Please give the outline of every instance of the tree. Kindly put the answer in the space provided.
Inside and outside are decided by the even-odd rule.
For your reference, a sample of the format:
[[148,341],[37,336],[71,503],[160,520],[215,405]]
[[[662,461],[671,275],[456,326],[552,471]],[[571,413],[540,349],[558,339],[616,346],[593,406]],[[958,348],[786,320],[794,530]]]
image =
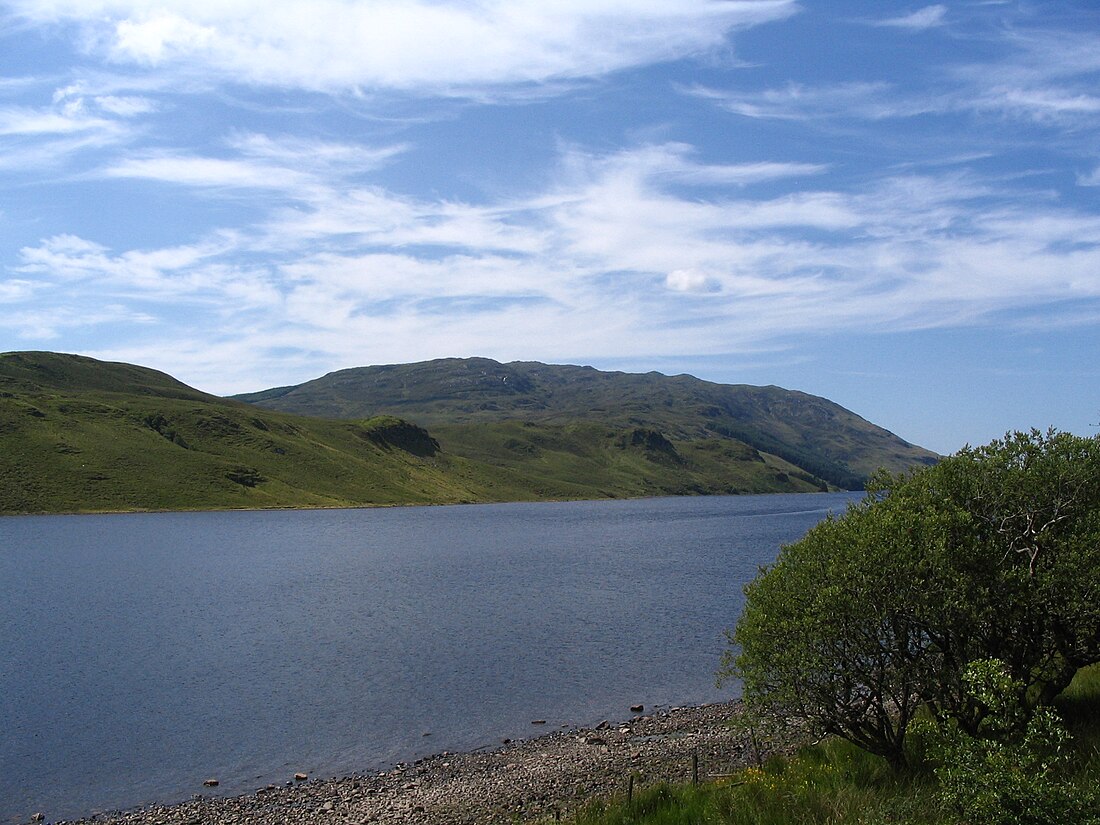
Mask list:
[[1028,709],[1049,702],[1067,685],[1079,668],[1100,660],[1100,440],[1051,431],[1045,434],[1035,431],[1013,434],[980,448],[967,448],[926,471],[907,478],[884,479],[878,492],[895,506],[926,514],[954,512],[958,525],[944,546],[923,548],[947,601],[940,616],[930,615],[926,621],[948,666],[942,691],[928,699],[946,703],[944,710],[971,729],[981,721],[962,687],[962,671],[971,660],[990,658],[1001,660],[1021,687],[1019,699]]
[[929,577],[920,573],[920,546],[937,541],[942,528],[914,517],[912,513],[869,498],[851,508],[843,518],[829,518],[811,530],[801,541],[782,549],[778,562],[746,587],[746,604],[724,657],[721,675],[742,679],[746,704],[758,713],[808,721],[818,732],[839,735],[899,765],[903,762],[905,731],[919,704],[923,688],[939,665],[937,651],[914,606],[932,596],[925,587]]
[[968,448],[930,468],[905,476],[879,476],[865,499],[839,518],[827,519],[798,542],[782,549],[777,562],[746,587],[746,607],[730,639],[719,676],[742,679],[746,703],[759,711],[807,721],[822,732],[839,735],[901,766],[906,730],[919,704],[926,703],[941,717],[955,719],[964,730],[975,731],[986,713],[967,691],[963,675],[969,662],[989,658],[1001,660],[1019,689],[1018,701],[1028,709],[1054,698],[1080,667],[1100,660],[1100,442],[1060,433],[1015,433],[981,448]]

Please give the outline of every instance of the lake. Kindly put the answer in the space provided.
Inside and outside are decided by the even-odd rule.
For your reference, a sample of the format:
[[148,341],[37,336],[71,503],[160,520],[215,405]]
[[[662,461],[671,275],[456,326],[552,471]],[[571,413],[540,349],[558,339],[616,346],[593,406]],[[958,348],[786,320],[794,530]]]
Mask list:
[[779,549],[858,494],[808,494],[347,510],[177,513],[1,518],[0,530],[0,822],[24,822],[37,810],[54,820],[209,793],[202,780],[219,778],[217,793],[238,793],[289,780],[296,771],[331,777],[378,769],[436,752],[489,746],[557,727],[628,718],[630,705],[667,706],[735,699],[737,686],[715,687],[713,673],[742,603],[741,588]]

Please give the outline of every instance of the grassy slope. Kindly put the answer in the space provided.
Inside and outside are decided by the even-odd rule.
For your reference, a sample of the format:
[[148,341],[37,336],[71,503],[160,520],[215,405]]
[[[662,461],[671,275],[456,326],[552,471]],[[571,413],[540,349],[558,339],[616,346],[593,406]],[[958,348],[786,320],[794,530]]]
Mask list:
[[612,497],[730,491],[787,492],[819,489],[786,463],[723,438],[712,443],[670,445],[663,438],[627,429],[589,425],[533,428],[518,424],[476,428],[441,428],[442,449],[427,432],[393,418],[323,420],[269,411],[202,393],[158,371],[54,353],[10,353],[0,355],[0,513],[261,507],[337,506]]
[[528,422],[434,426],[433,432],[447,451],[496,468],[502,479],[529,480],[541,494],[554,498],[705,494],[719,493],[818,492],[827,485],[777,457],[761,453],[737,441],[716,438],[671,442],[656,431],[643,428],[620,428],[589,422],[538,424]]
[[[789,759],[777,757],[720,781],[693,786],[658,785],[641,789],[630,805],[624,799],[596,800],[569,820],[577,825],[886,825],[957,825],[961,819],[939,799],[937,782],[928,765],[900,775],[893,772],[884,760],[843,741],[835,739],[805,747]],[[1075,761],[1067,780],[1086,793],[1094,793],[1100,773],[1100,664],[1081,670],[1056,704],[1074,738]],[[1010,813],[991,814],[990,822],[1019,822]],[[1067,819],[1063,825],[1080,825]]]
[[223,507],[335,506],[469,500],[475,493],[465,484],[461,467],[451,468],[394,444],[392,421],[330,422],[267,412],[201,393],[151,370],[50,354],[7,354],[0,357],[0,512],[42,512],[131,509],[181,509]]
[[[759,767],[752,767],[722,781],[691,785],[658,785],[641,791],[630,805],[624,800],[597,800],[569,819],[576,825],[862,825],[956,825],[960,818],[939,799],[935,776],[927,765],[902,774],[892,772],[886,761],[837,738],[803,748],[789,758],[774,757]],[[1095,792],[1100,774],[1100,665],[1082,669],[1055,704],[1074,738],[1075,761],[1066,780],[1086,793]],[[1024,822],[1007,816],[999,822]]]
[[869,473],[882,466],[894,472],[935,461],[936,455],[912,445],[826,399],[778,388],[715,384],[684,375],[606,373],[589,367],[547,365],[533,362],[502,364],[486,359],[443,359],[415,364],[367,367],[339,371],[294,387],[283,387],[237,397],[266,408],[331,417],[354,417],[386,411],[423,425],[491,423],[517,420],[562,425],[581,420],[617,427],[644,427],[658,430],[675,442],[716,436],[746,442],[760,451],[777,455],[838,486],[858,487]]

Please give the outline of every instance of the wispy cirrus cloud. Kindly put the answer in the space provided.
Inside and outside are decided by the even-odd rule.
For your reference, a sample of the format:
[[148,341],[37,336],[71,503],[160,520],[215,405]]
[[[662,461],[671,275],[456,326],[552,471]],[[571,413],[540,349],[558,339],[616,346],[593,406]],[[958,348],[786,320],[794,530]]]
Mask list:
[[909,14],[875,21],[874,25],[892,27],[916,31],[920,31],[944,25],[947,12],[947,7],[941,3],[924,7]]
[[[781,193],[739,187],[737,195],[713,191],[713,179],[735,177],[728,168],[718,172],[686,144],[654,144],[601,155],[565,148],[557,181],[529,196],[479,205],[398,195],[376,187],[343,189],[335,179],[284,190],[290,201],[253,225],[230,228],[198,244],[117,252],[79,237],[59,236],[22,250],[18,275],[40,294],[49,293],[68,325],[82,304],[98,300],[130,309],[140,325],[157,324],[161,334],[203,361],[193,341],[207,337],[225,350],[252,348],[254,371],[285,360],[285,352],[312,353],[325,364],[359,364],[367,340],[374,360],[408,360],[446,352],[508,356],[506,340],[524,340],[526,357],[561,358],[589,350],[614,355],[716,353],[777,343],[790,334],[913,329],[982,322],[1001,313],[1043,307],[1050,318],[1100,301],[1100,218],[1036,199],[1002,181],[958,173],[886,175],[848,192],[822,186]],[[773,161],[748,177],[775,182],[808,172],[812,181],[824,171]],[[222,367],[197,377],[210,389],[237,389]],[[236,163],[251,163],[244,153],[270,144],[255,135],[238,143]],[[181,304],[204,308],[182,327],[168,315]],[[176,175],[175,184],[205,188],[212,177]],[[23,329],[46,328],[42,314],[29,314]],[[262,249],[262,264],[242,263]]]
[[7,107],[0,110],[0,137],[39,137],[43,136],[85,134],[95,136],[102,142],[113,142],[125,132],[118,122],[83,111],[81,107],[66,107],[62,109],[48,109],[25,107]]
[[665,142],[598,157],[581,152],[567,152],[567,166],[588,167],[582,174],[611,176],[642,177],[662,180],[666,182],[700,186],[746,186],[762,182],[816,176],[828,171],[826,165],[814,163],[764,162],[732,164],[709,164],[696,161],[694,147],[678,142]]
[[788,17],[798,11],[794,0],[659,0],[627,5],[611,0],[564,4],[522,0],[493,0],[472,5],[417,2],[322,0],[307,5],[243,0],[210,4],[165,0],[153,6],[138,0],[56,0],[46,3],[17,0],[11,4],[22,19],[41,25],[64,23],[81,26],[87,48],[120,64],[160,68],[184,63],[241,83],[325,91],[385,89],[464,95],[480,87],[533,84],[601,76],[621,69],[693,55],[720,46],[731,31]]
[[[1042,123],[1081,123],[1100,116],[1100,98],[1095,91],[1100,72],[1100,55],[1090,34],[1070,31],[1053,31],[1032,27],[989,35],[998,55],[980,63],[962,61],[937,67],[932,75],[914,84],[872,79],[816,84],[790,82],[783,86],[753,90],[741,88],[722,89],[698,85],[682,90],[686,93],[712,102],[726,110],[745,117],[797,120],[855,119],[870,121],[956,113],[994,114]],[[878,22],[882,25],[902,25],[901,21],[940,20],[943,6],[932,6],[907,17]]]
[[214,157],[174,151],[135,153],[112,162],[94,173],[102,178],[128,178],[209,190],[244,190],[277,192],[298,201],[319,202],[335,197],[337,184],[347,194],[347,180],[385,165],[407,149],[403,144],[376,147],[287,136],[275,137],[253,133],[235,133],[225,143],[226,157]]
[[729,112],[750,118],[792,120],[806,120],[832,118],[856,118],[874,121],[892,118],[907,117],[943,110],[945,104],[943,100],[908,98],[891,84],[880,81],[860,81],[823,85],[809,85],[798,83],[789,83],[783,87],[753,91],[709,88],[700,85],[683,89],[687,94],[712,101]]
[[1100,186],[1100,165],[1088,173],[1077,175],[1077,184],[1081,186]]
[[[155,111],[158,105],[149,98],[133,95],[89,95],[80,83],[60,87],[52,93],[48,104],[0,106],[0,169],[24,172],[63,166],[78,156],[124,146],[134,141],[141,134],[140,116]],[[16,90],[23,93],[35,91],[43,83],[29,79]]]

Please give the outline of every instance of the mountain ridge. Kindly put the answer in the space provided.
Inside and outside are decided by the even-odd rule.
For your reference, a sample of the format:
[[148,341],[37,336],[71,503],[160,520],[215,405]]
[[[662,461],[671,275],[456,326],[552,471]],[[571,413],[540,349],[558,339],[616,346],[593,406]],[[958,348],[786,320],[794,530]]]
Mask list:
[[[798,465],[729,437],[673,438],[655,426],[612,420],[503,421],[433,426],[432,431],[390,414],[325,419],[284,413],[205,393],[149,368],[58,352],[0,353],[0,514],[301,507],[333,507],[581,499],[707,494],[805,492],[837,488]],[[461,379],[448,392],[461,394]]]
[[858,487],[880,466],[895,472],[934,462],[939,458],[827,399],[771,385],[721,384],[682,374],[604,372],[588,366],[552,365],[530,361],[500,362],[483,358],[447,358],[410,364],[369,366],[339,370],[301,384],[237,395],[232,398],[270,409],[335,418],[371,414],[393,414],[430,428],[518,421],[559,424],[582,420],[655,429],[674,441],[719,437],[736,440],[785,459],[839,487]]

